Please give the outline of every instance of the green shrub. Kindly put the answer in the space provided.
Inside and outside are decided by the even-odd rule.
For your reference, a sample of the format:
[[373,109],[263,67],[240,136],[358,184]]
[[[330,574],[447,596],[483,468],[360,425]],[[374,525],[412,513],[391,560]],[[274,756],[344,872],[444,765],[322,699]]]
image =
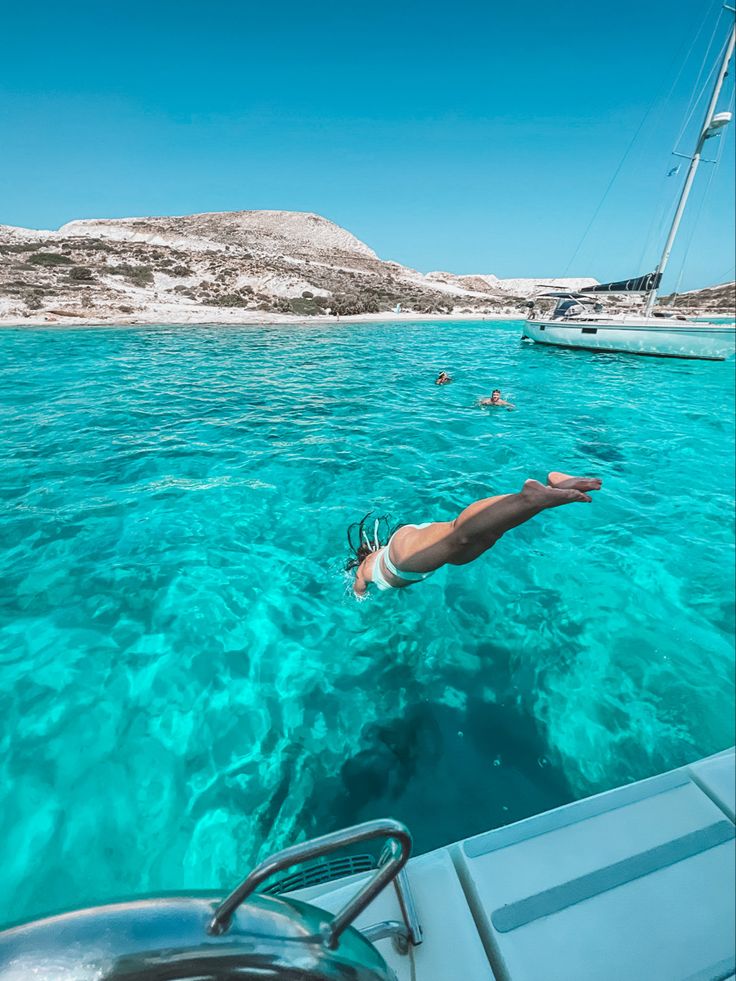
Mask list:
[[98,239],[89,239],[84,241],[84,243],[79,245],[80,251],[102,251],[109,252],[113,250],[109,244]]
[[37,243],[22,243],[20,244],[9,244],[0,246],[0,254],[16,254],[35,251],[41,248],[41,245]]
[[236,293],[225,293],[211,298],[209,302],[213,305],[227,307],[242,307],[247,306],[248,300]]
[[71,269],[69,273],[69,280],[76,282],[90,282],[94,280],[94,275],[92,270],[88,268],[80,266],[76,266]]
[[38,252],[28,257],[28,262],[37,265],[47,267],[72,264],[72,260],[67,256],[51,252]]
[[338,294],[333,299],[330,305],[333,314],[346,316],[364,313],[370,313],[379,312],[379,305],[375,297],[369,296],[362,297],[352,294]]
[[135,266],[127,263],[124,263],[113,267],[109,267],[107,271],[111,274],[125,277],[132,284],[141,287],[153,284],[153,273],[150,266],[142,265]]
[[319,313],[320,309],[312,296],[296,298],[290,300],[290,312],[302,315],[314,315]]

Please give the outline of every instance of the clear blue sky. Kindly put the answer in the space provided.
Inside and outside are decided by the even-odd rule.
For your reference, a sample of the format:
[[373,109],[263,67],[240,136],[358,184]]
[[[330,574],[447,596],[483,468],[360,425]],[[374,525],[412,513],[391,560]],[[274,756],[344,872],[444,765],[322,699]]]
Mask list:
[[[615,4],[536,0],[515,4],[470,0],[453,4],[425,2],[320,3],[133,0],[123,3],[37,1],[7,5],[3,14],[4,51],[0,63],[0,223],[49,228],[74,218],[268,208],[315,211],[350,229],[382,255],[425,271],[490,272],[503,276],[593,275],[601,279],[632,275],[654,266],[657,218],[682,176],[666,179],[671,153],[720,5],[714,0],[620,0]],[[696,287],[734,277],[734,135],[731,131],[691,243],[681,289]],[[645,125],[572,265],[570,260],[636,129],[649,109]],[[664,286],[674,287],[708,175],[707,167]]]

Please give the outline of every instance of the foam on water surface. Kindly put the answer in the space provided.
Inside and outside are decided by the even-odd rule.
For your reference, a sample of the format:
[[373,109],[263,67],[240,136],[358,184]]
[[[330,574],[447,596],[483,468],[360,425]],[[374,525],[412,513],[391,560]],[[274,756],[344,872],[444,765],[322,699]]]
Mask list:
[[[391,815],[409,822],[420,851],[694,759],[732,744],[734,700],[733,366],[568,352],[522,344],[519,324],[475,323],[75,330],[0,331],[0,856],[4,876],[0,922],[147,891],[231,886],[258,857],[296,840],[370,817]],[[592,505],[566,507],[537,517],[472,565],[442,571],[421,585],[355,602],[344,572],[347,525],[372,508],[403,521],[447,520],[475,498],[511,490],[551,469],[601,475],[605,486]],[[496,386],[518,406],[516,413],[474,405]],[[432,381],[442,367],[455,376],[453,385],[437,388]]]

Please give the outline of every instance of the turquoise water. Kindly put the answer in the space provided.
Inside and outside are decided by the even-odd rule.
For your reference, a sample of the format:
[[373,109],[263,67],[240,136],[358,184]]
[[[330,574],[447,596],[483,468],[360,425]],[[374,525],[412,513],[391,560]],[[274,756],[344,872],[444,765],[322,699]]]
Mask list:
[[[519,323],[307,326],[0,331],[0,844],[0,922],[143,891],[232,885],[265,851],[347,823],[389,813],[410,823],[420,851],[723,748],[734,741],[733,365],[589,355],[521,344]],[[552,468],[603,476],[604,489],[591,504],[541,514],[471,566],[444,570],[422,585],[357,604],[344,574],[346,526],[372,507],[406,521],[450,518],[475,498],[515,489]],[[498,385],[518,410],[479,410],[473,402]],[[445,389],[431,384],[440,367],[457,379]]]

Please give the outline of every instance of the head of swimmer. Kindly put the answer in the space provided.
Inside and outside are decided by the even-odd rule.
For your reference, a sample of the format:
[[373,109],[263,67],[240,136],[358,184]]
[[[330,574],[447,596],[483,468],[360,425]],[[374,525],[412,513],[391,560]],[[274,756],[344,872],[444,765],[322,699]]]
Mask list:
[[445,384],[451,381],[451,377],[444,370],[439,373],[435,382],[436,385],[440,385]]
[[350,571],[358,568],[372,552],[376,550],[375,547],[364,541],[356,546],[351,545],[352,554],[346,564],[346,570]]
[[360,565],[371,553],[374,549],[367,544],[363,542],[356,551],[356,556],[357,564]]
[[348,571],[357,568],[370,554],[386,544],[395,530],[388,516],[384,515],[375,518],[374,513],[369,513],[359,521],[350,525],[347,532],[348,542],[352,554],[346,565]]
[[491,392],[491,402],[496,403],[501,399],[501,394],[500,390],[496,389]]

